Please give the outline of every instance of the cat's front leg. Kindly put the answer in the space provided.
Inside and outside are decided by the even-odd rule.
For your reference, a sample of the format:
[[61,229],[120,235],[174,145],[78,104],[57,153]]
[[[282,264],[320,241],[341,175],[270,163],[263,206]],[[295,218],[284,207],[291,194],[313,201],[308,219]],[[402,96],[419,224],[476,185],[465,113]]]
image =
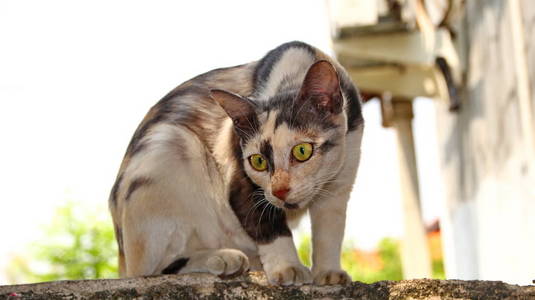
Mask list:
[[297,255],[297,252],[291,236],[280,236],[268,243],[258,245],[259,253],[268,281],[272,284],[283,285],[298,285],[307,284],[312,282],[312,275],[309,269],[302,265]]
[[345,284],[351,282],[351,279],[345,271],[341,269],[340,261],[341,247],[344,234],[347,203],[347,199],[349,196],[349,192],[339,194],[334,197],[323,199],[319,199],[312,204],[309,211],[312,225],[312,242],[313,250],[312,257],[313,263],[312,272],[314,279],[314,283],[322,285],[329,284]]

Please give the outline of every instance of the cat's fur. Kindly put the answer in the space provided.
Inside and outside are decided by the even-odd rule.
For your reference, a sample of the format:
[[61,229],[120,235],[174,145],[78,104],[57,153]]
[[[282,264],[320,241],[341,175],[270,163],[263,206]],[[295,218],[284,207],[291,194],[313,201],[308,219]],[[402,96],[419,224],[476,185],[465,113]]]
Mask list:
[[[234,276],[250,268],[264,270],[270,282],[284,285],[309,283],[328,284],[344,283],[350,280],[340,266],[340,250],[344,232],[347,202],[358,168],[363,125],[360,96],[348,76],[339,64],[315,48],[300,42],[290,42],[277,47],[259,61],[228,68],[217,69],[196,77],[180,85],[152,107],[136,131],[129,145],[111,193],[109,203],[119,247],[120,273],[121,277],[167,273],[208,272],[222,276]],[[299,262],[288,224],[295,224],[307,209],[310,213],[312,228],[313,266],[311,271]],[[291,147],[302,142],[312,142],[315,148],[312,157],[304,163],[291,158]],[[268,162],[269,169],[260,173],[251,167],[247,157],[256,153],[262,153]],[[272,189],[288,191],[284,201],[274,196]]]

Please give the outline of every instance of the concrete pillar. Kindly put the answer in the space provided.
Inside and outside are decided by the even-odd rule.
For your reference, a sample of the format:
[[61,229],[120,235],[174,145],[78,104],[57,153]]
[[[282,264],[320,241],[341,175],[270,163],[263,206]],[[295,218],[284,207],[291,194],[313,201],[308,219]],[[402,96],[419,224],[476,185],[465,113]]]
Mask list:
[[402,204],[404,223],[404,237],[402,242],[401,255],[404,279],[419,278],[430,278],[432,274],[431,261],[424,224],[421,211],[415,150],[412,127],[413,114],[411,101],[392,101],[392,124],[396,131],[398,146],[398,152],[400,167],[400,175],[403,206]]
[[[511,58],[515,69],[516,83],[516,91],[518,99],[520,114],[520,120],[522,127],[525,146],[524,148],[527,164],[533,164],[535,161],[535,119],[532,113],[531,105],[530,101],[535,101],[535,99],[531,99],[531,89],[535,88],[530,86],[528,64],[527,59],[528,59],[526,51],[527,47],[524,25],[522,21],[522,6],[519,0],[511,0],[507,2],[509,9],[511,26],[512,48],[513,54]],[[530,175],[535,177],[535,172],[533,168],[528,168]],[[528,6],[527,1],[523,4]]]

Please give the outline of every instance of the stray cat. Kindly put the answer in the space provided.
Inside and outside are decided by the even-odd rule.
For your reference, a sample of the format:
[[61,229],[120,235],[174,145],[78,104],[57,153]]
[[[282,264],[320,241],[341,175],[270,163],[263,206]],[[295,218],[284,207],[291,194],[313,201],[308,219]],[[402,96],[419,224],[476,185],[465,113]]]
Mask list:
[[[364,124],[361,112],[361,100],[357,90],[341,66],[322,52],[302,42],[290,42],[275,48],[260,60],[239,66],[214,70],[196,77],[177,87],[151,108],[137,129],[128,147],[110,196],[109,203],[119,247],[119,264],[121,277],[157,274],[179,274],[193,272],[207,272],[224,277],[236,276],[249,269],[264,270],[270,283],[283,285],[318,284],[343,284],[351,281],[340,265],[340,253],[344,232],[347,204],[359,163],[360,147]],[[300,263],[288,224],[295,225],[308,209],[312,226],[313,265],[311,271]]]

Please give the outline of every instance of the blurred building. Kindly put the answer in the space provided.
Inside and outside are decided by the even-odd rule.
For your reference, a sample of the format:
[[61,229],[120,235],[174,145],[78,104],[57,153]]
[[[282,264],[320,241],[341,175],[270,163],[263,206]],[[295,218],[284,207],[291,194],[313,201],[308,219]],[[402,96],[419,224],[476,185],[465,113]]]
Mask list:
[[383,126],[396,128],[403,197],[405,235],[402,256],[405,277],[430,277],[430,256],[421,214],[416,163],[425,164],[415,155],[412,131],[412,99],[421,96],[435,100],[437,124],[428,124],[437,128],[442,175],[446,193],[437,197],[436,201],[442,201],[441,227],[447,278],[472,279],[495,279],[526,284],[535,278],[535,30],[535,2],[526,0],[328,0],[334,48],[339,61],[344,65],[367,99],[376,99],[381,102]]

